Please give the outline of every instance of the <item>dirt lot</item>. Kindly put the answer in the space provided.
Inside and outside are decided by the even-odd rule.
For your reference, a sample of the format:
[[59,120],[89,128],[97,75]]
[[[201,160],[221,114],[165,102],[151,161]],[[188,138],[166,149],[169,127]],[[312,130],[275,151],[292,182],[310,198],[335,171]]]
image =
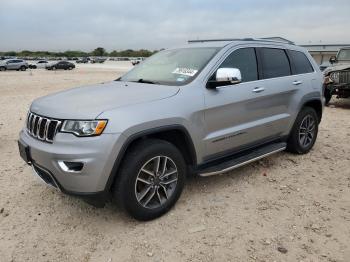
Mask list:
[[126,67],[96,67],[83,66],[73,71],[50,72],[43,70],[20,72],[0,72],[0,261],[230,261],[350,261],[350,100],[336,100],[325,110],[315,147],[309,155],[297,156],[283,152],[225,175],[206,178],[190,178],[178,203],[168,214],[154,221],[141,223],[130,218],[111,204],[102,209],[97,209],[76,198],[66,196],[42,183],[32,175],[31,169],[19,157],[16,140],[23,125],[26,113],[31,102],[34,98],[57,91],[84,84],[101,82],[115,79]]

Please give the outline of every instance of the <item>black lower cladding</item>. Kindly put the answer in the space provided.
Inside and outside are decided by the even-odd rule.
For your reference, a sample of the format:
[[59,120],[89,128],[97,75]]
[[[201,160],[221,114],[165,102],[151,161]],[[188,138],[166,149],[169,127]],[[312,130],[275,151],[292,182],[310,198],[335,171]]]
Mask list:
[[62,192],[68,195],[75,196],[81,198],[86,202],[96,207],[104,207],[110,196],[109,192],[102,191],[98,192],[87,192],[89,193],[81,192],[76,192],[67,190],[58,183],[60,182],[57,181],[52,173],[46,169],[41,167],[34,163],[33,162],[33,167],[36,173],[48,184],[60,189]]
[[47,171],[41,168],[36,165],[33,164],[33,167],[36,173],[37,174],[48,184],[57,188],[57,185],[51,174]]

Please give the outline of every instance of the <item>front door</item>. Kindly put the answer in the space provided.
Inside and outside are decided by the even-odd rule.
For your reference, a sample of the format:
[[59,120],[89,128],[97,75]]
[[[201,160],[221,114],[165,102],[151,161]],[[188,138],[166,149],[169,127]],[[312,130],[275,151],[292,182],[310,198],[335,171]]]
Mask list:
[[205,141],[207,152],[207,160],[213,158],[228,154],[228,153],[275,139],[281,132],[281,124],[286,118],[285,93],[281,92],[282,82],[278,83],[272,81],[268,83],[264,80],[259,80],[259,76],[257,58],[257,49],[253,48],[243,48],[233,51],[218,68],[238,68],[241,72],[242,78],[242,82],[238,84],[223,86],[213,89],[206,89],[205,94],[205,103],[206,108],[205,112],[206,132]]

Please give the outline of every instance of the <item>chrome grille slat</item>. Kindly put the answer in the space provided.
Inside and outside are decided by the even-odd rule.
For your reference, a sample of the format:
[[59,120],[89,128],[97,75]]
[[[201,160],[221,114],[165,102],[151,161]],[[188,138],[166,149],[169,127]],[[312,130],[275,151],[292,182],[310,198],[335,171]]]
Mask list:
[[350,79],[350,71],[340,71],[339,74],[339,83],[341,84],[345,84],[349,83]]
[[42,116],[37,115],[33,113],[29,112],[26,125],[28,133],[39,140],[47,142],[52,143],[54,138],[56,134],[59,130],[61,122],[60,120],[49,118]]

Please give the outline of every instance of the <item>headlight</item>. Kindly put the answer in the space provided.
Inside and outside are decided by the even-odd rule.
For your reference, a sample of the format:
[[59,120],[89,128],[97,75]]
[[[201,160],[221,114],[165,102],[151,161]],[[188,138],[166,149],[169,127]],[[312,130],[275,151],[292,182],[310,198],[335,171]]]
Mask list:
[[77,136],[93,136],[100,135],[103,131],[107,124],[107,120],[90,120],[92,121],[86,120],[81,121],[73,120],[65,120],[63,124],[61,130],[61,132],[71,133],[76,135]]
[[337,72],[332,72],[331,74],[330,72],[330,77],[333,82],[338,83],[339,83],[339,74],[341,73]]

